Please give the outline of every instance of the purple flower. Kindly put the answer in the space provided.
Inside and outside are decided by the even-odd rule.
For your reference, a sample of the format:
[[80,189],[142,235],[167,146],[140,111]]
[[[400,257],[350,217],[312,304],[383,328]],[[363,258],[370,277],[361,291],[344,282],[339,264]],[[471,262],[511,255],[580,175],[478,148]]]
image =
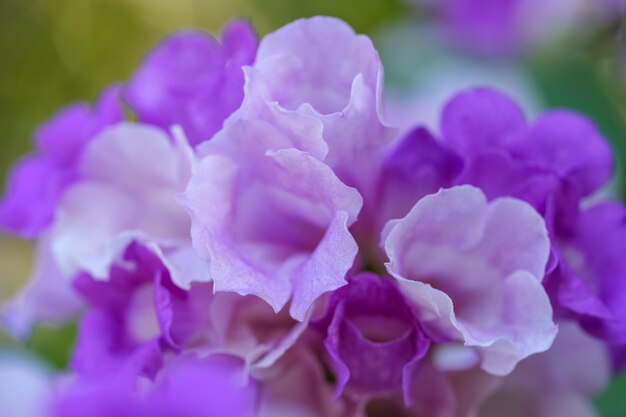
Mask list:
[[82,152],[80,160],[73,169],[75,177],[72,186],[64,190],[56,209],[56,218],[48,233],[41,238],[35,273],[30,284],[19,297],[12,301],[5,312],[5,318],[11,331],[25,337],[33,324],[42,321],[61,321],[72,317],[83,303],[72,288],[74,278],[84,271],[100,281],[110,279],[110,268],[123,258],[127,246],[134,241],[140,241],[165,262],[173,280],[183,286],[188,286],[188,280],[208,282],[207,267],[190,248],[189,220],[185,212],[176,202],[175,194],[183,191],[194,163],[194,157],[184,139],[177,134],[173,140],[163,132],[153,127],[121,123],[105,130],[90,142]]
[[4,198],[0,204],[0,228],[8,232],[27,238],[36,237],[50,225],[54,218],[57,206],[65,189],[75,181],[79,164],[84,150],[96,135],[105,128],[124,119],[119,99],[119,88],[114,86],[105,91],[101,96],[97,105],[92,109],[85,104],[75,104],[63,110],[39,128],[36,134],[36,151],[19,162],[10,173]]
[[99,281],[84,273],[80,275],[74,280],[73,285],[76,291],[90,308],[80,321],[77,341],[72,360],[72,367],[80,377],[103,377],[109,374],[114,375],[154,374],[161,366],[161,347],[159,342],[162,332],[159,322],[155,300],[155,282],[168,279],[166,270],[156,256],[137,243],[131,243],[124,252],[121,262],[111,267],[107,281]]
[[52,417],[101,417],[108,416],[149,417],[171,417],[183,415],[193,417],[214,417],[223,416],[248,417],[253,415],[257,393],[256,383],[246,380],[241,362],[235,358],[223,355],[216,355],[204,358],[193,355],[186,355],[174,359],[162,370],[154,383],[147,382],[148,388],[142,393],[138,379],[130,379],[125,383],[116,378],[107,377],[96,380],[78,380],[59,395],[52,407]]
[[[493,191],[504,196],[511,185],[521,187],[521,180],[514,177],[515,172],[526,171],[526,181],[531,181],[534,176],[552,176],[561,181],[568,181],[581,197],[590,195],[608,180],[613,172],[611,148],[592,122],[579,114],[563,110],[547,112],[531,125],[526,121],[522,111],[513,100],[502,94],[486,88],[477,88],[457,94],[447,105],[442,113],[441,126],[443,141],[470,162],[482,156],[483,161],[505,159],[510,166],[508,174],[500,183],[502,187]],[[476,170],[482,168],[469,166],[466,179],[470,180],[478,174]],[[484,175],[486,181],[497,181],[497,176],[488,177]],[[476,181],[479,186],[489,186],[489,184]]]
[[308,324],[295,321],[285,313],[278,315],[263,301],[255,297],[242,297],[235,294],[222,292],[214,294],[212,284],[196,283],[188,290],[183,290],[172,282],[170,272],[159,255],[140,243],[133,242],[126,249],[122,259],[111,267],[108,281],[99,281],[85,274],[80,275],[74,282],[74,287],[91,310],[81,319],[77,344],[72,363],[74,370],[80,375],[104,375],[111,372],[116,373],[153,375],[161,367],[162,357],[191,350],[214,354],[227,354],[241,359],[250,371],[257,371],[270,367],[294,345]]
[[561,261],[557,269],[549,278],[549,284],[558,304],[570,315],[576,317],[587,331],[605,340],[616,348],[626,345],[626,279],[626,261],[623,255],[626,248],[626,206],[617,202],[604,202],[593,206],[581,212],[573,231],[566,236],[559,236],[559,252]]
[[255,64],[246,71],[246,97],[253,101],[260,100],[276,103],[270,110],[283,116],[283,121],[304,115],[312,116],[323,123],[323,137],[329,148],[324,160],[344,183],[358,188],[366,199],[374,186],[376,167],[381,164],[382,151],[391,140],[395,130],[386,126],[382,114],[383,71],[379,56],[370,39],[363,35],[358,35],[343,21],[328,17],[315,17],[295,21],[268,35],[261,41]]
[[552,321],[552,309],[548,298],[541,284],[549,254],[549,242],[545,225],[539,214],[527,204],[515,199],[501,198],[488,203],[481,190],[468,186],[460,186],[422,198],[404,219],[392,221],[387,225],[384,246],[390,260],[386,266],[408,299],[415,305],[426,328],[444,342],[459,342],[474,347],[480,352],[482,369],[497,375],[509,373],[519,361],[532,354],[544,351],[549,348],[558,330]]
[[[250,87],[263,88],[268,98],[277,101],[282,108],[294,111],[304,107],[309,107],[305,111],[314,112],[322,116],[340,113],[353,106],[355,101],[364,90],[376,95],[381,87],[382,65],[370,39],[363,35],[357,35],[349,25],[339,19],[328,17],[314,17],[295,21],[264,37],[260,44],[255,64],[248,72]],[[327,71],[327,66],[335,63],[343,65],[338,71]]]
[[448,188],[455,184],[464,167],[464,161],[458,154],[444,144],[437,140],[423,127],[419,127],[410,131],[395,142],[386,151],[378,176],[375,192],[372,199],[366,202],[358,227],[359,235],[366,230],[372,235],[363,237],[378,246],[378,237],[387,221],[405,216],[420,199],[429,194],[435,193],[443,188]]
[[612,175],[613,165],[610,147],[591,121],[576,113],[564,111],[547,112],[532,124],[527,122],[518,106],[508,97],[490,89],[478,88],[459,93],[449,102],[442,113],[441,126],[443,142],[459,153],[465,160],[465,170],[457,180],[459,184],[472,184],[480,187],[488,197],[510,196],[526,200],[543,215],[552,233],[563,233],[575,222],[580,201],[598,190]]
[[521,8],[525,0],[506,0],[502,1],[484,0],[477,1],[455,0],[446,0],[437,4],[445,28],[455,40],[480,52],[485,53],[505,54],[518,51],[525,41],[522,23],[517,21],[520,17]]
[[221,44],[208,34],[200,31],[188,31],[175,34],[168,38],[150,54],[125,88],[124,96],[138,116],[141,122],[156,125],[168,131],[173,125],[181,125],[192,146],[210,139],[222,126],[223,121],[240,106],[243,98],[244,77],[242,67],[250,64],[254,61],[257,44],[257,39],[253,29],[245,21],[234,21],[224,31]]
[[543,215],[551,233],[552,257],[544,283],[558,315],[577,318],[588,331],[617,345],[625,343],[624,334],[626,313],[621,298],[624,293],[622,282],[626,276],[626,265],[622,260],[621,252],[626,241],[623,227],[625,207],[619,202],[607,202],[591,205],[584,209],[585,199],[593,195],[609,180],[613,172],[613,159],[609,145],[591,121],[573,112],[563,111],[548,112],[531,124],[526,122],[520,109],[507,97],[487,89],[476,89],[458,95],[447,105],[442,117],[443,142],[464,156],[466,168],[456,181],[477,185],[491,198],[509,195],[528,201]]
[[251,294],[262,298],[278,311],[291,299],[290,314],[302,322],[313,302],[321,295],[345,284],[344,276],[352,264],[358,248],[347,228],[355,221],[362,203],[359,193],[341,182],[330,168],[308,153],[291,147],[297,134],[315,135],[317,132],[297,132],[280,130],[262,121],[241,119],[232,121],[206,149],[209,154],[200,162],[181,201],[191,215],[193,244],[199,255],[209,261],[210,273],[216,291],[233,291],[243,295]]
[[326,314],[317,325],[325,331],[325,346],[337,379],[336,396],[341,395],[344,390],[356,395],[365,397],[402,390],[408,404],[411,400],[410,393],[416,372],[429,347],[429,341],[423,333],[419,321],[393,282],[373,275],[366,273],[351,278],[349,285],[339,289],[332,294]]
[[192,169],[193,155],[184,140],[176,135],[174,141],[164,132],[151,126],[122,123],[103,131],[86,149],[77,170],[78,180],[64,194],[57,210],[57,218],[51,229],[51,246],[61,270],[70,278],[81,270],[89,273],[99,279],[106,279],[111,264],[123,251],[130,241],[137,239],[160,243],[161,248],[180,248],[189,242],[189,221],[183,209],[176,204],[175,195],[184,190]]
[[239,358],[225,354],[203,354],[190,352],[170,358],[154,379],[141,378],[137,375],[107,376],[96,378],[79,377],[60,386],[51,408],[51,417],[102,417],[110,415],[136,417],[172,417],[176,416],[205,417],[231,416],[240,417],[274,417],[279,416],[302,417],[349,417],[355,415],[355,406],[349,402],[332,400],[332,390],[323,381],[324,376],[314,357],[306,350],[295,349],[269,372],[254,376],[247,373],[245,363]]

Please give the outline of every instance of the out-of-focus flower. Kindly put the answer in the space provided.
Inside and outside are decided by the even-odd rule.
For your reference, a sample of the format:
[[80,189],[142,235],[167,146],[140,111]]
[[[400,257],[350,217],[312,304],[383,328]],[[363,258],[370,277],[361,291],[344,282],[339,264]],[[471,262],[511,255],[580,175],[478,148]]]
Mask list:
[[220,355],[203,358],[192,355],[186,355],[173,360],[160,373],[157,381],[142,388],[139,380],[124,381],[113,377],[106,377],[95,380],[83,380],[79,378],[63,390],[54,402],[51,415],[55,417],[101,417],[114,415],[131,417],[154,416],[172,417],[179,415],[194,417],[214,417],[228,415],[238,417],[252,416],[256,400],[257,390],[254,381],[247,381],[240,362],[236,358]]
[[65,192],[57,209],[56,220],[51,230],[52,249],[62,271],[70,277],[82,270],[90,273],[100,279],[106,278],[110,265],[132,238],[143,238],[161,243],[163,247],[175,247],[184,245],[188,240],[189,221],[184,211],[176,204],[175,195],[183,191],[191,174],[193,156],[183,138],[171,139],[165,132],[150,126],[121,123],[102,132],[85,151],[77,171],[79,177],[73,186]]
[[455,42],[480,54],[495,55],[509,55],[524,52],[531,48],[551,43],[555,40],[582,27],[587,30],[619,20],[626,10],[621,0],[442,0],[422,0],[421,2],[436,15],[444,33]]
[[120,89],[115,86],[106,90],[102,95],[97,105],[92,109],[85,104],[76,104],[63,110],[39,128],[36,134],[36,152],[26,157],[14,167],[9,177],[5,196],[0,204],[0,228],[26,238],[36,237],[51,224],[54,218],[57,205],[67,187],[73,183],[78,175],[77,170],[86,147],[103,129],[122,120],[123,115],[119,99]]
[[96,279],[107,280],[112,266],[121,262],[127,246],[135,241],[141,241],[166,262],[173,279],[183,286],[193,277],[200,275],[199,280],[207,281],[206,266],[190,249],[189,220],[183,208],[176,203],[176,193],[184,191],[194,163],[194,156],[184,137],[175,133],[171,137],[159,129],[148,125],[121,123],[104,130],[86,146],[74,168],[74,182],[59,197],[55,210],[55,218],[47,233],[40,239],[36,268],[30,284],[8,307],[7,318],[10,330],[17,335],[25,335],[33,324],[39,321],[68,319],[82,305],[73,289],[74,278],[86,272]]
[[36,249],[34,270],[27,285],[15,296],[4,305],[2,310],[4,327],[16,338],[26,339],[35,324],[45,322],[59,323],[75,318],[84,305],[83,301],[75,292],[70,281],[60,270],[56,259],[50,248],[49,238],[45,235],[40,238]]
[[597,415],[586,399],[597,394],[606,386],[610,376],[610,367],[606,347],[586,334],[574,323],[567,322],[559,324],[559,333],[553,346],[543,354],[534,356],[525,361],[511,374],[504,379],[498,388],[485,402],[478,414],[479,417],[514,416],[558,417],[563,416],[592,417]]
[[273,368],[271,373],[254,377],[248,374],[244,362],[238,358],[225,354],[213,354],[207,355],[192,353],[182,354],[169,360],[152,381],[128,375],[89,379],[78,377],[61,383],[52,402],[50,417],[102,417],[110,415],[136,417],[150,416],[165,417],[185,416],[196,417],[217,417],[227,415],[237,417],[349,417],[354,415],[355,407],[348,402],[332,400],[332,390],[323,383],[323,373],[312,356],[304,351],[296,349]]
[[223,121],[240,106],[243,96],[244,77],[242,66],[251,64],[255,58],[257,43],[256,35],[251,27],[244,21],[235,21],[226,27],[222,35],[221,44],[208,34],[200,31],[188,31],[175,34],[168,38],[150,54],[125,88],[123,94],[141,122],[156,125],[168,131],[173,125],[181,126],[192,145],[208,140],[221,129]]
[[[608,341],[617,353],[626,346],[626,326],[625,291],[626,261],[623,255],[626,248],[626,208],[620,203],[613,201],[598,204],[582,211],[577,221],[569,232],[561,237],[560,251],[562,262],[551,278],[554,285],[557,302],[569,313],[577,317],[583,327],[591,333]],[[624,361],[619,359],[619,354],[615,360],[616,369],[624,368]]]
[[48,417],[47,408],[53,397],[53,373],[43,363],[22,353],[3,351],[0,354],[0,404],[3,416],[10,417]]

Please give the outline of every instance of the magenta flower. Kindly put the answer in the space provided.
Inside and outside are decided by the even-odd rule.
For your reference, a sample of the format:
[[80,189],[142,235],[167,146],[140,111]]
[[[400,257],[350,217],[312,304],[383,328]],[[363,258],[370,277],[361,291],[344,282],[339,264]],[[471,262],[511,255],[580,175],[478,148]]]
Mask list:
[[337,396],[341,395],[344,389],[359,397],[403,390],[407,404],[412,401],[410,393],[421,360],[429,349],[429,341],[422,330],[419,319],[414,314],[407,302],[393,282],[370,274],[361,274],[352,278],[349,284],[333,293],[325,316],[317,325],[325,330],[325,347],[330,357],[331,365],[337,377]]
[[245,21],[234,21],[223,31],[221,44],[205,32],[191,31],[177,33],[168,38],[150,54],[125,88],[123,94],[141,122],[155,125],[168,131],[174,125],[181,126],[192,145],[208,140],[221,129],[223,121],[240,106],[243,96],[244,79],[242,66],[251,64],[255,58],[257,39],[253,29]]
[[244,417],[250,416],[254,410],[257,392],[256,384],[252,381],[247,382],[242,372],[241,363],[234,358],[219,355],[203,358],[192,355],[186,355],[175,359],[162,370],[156,383],[149,387],[148,392],[143,393],[139,391],[138,381],[110,377],[95,381],[87,379],[83,381],[79,379],[58,396],[52,407],[52,417],[101,417],[113,415],[133,417],[154,416],[173,417],[179,415],[194,417],[214,417],[226,415]]

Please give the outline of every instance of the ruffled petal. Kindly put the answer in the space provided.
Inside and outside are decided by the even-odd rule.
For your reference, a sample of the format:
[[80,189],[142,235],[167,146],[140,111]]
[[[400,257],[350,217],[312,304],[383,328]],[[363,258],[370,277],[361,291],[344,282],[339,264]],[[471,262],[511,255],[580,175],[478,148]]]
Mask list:
[[189,221],[183,209],[179,207],[175,199],[176,194],[183,191],[190,171],[189,164],[185,150],[176,145],[159,129],[141,125],[120,124],[102,133],[86,150],[81,163],[81,180],[64,193],[52,232],[52,244],[54,253],[63,271],[70,277],[81,269],[101,279],[106,279],[108,268],[114,260],[118,259],[125,248],[134,238],[143,238],[169,245],[185,243],[189,238]]
[[361,205],[361,198],[357,192],[341,183],[328,167],[306,153],[293,149],[284,149],[266,153],[255,165],[239,164],[233,159],[219,155],[209,155],[201,161],[181,201],[191,215],[194,246],[200,255],[210,261],[210,272],[217,291],[235,291],[242,295],[252,294],[261,297],[278,312],[293,295],[291,314],[302,321],[310,305],[318,296],[345,284],[344,275],[351,266],[357,251],[356,244],[347,229],[354,221]]
[[408,404],[411,400],[411,392],[413,380],[420,364],[430,345],[411,309],[393,282],[370,274],[361,274],[351,278],[349,285],[338,290],[332,294],[326,315],[315,325],[325,331],[325,346],[337,379],[336,394],[337,398],[345,390],[353,396],[368,398],[375,395],[403,392]]
[[[329,149],[325,162],[334,169],[340,179],[348,185],[357,187],[362,194],[371,194],[385,150],[395,133],[383,120],[381,100],[383,83],[380,59],[370,39],[365,36],[356,34],[346,23],[334,18],[324,17],[297,20],[266,36],[260,44],[256,62],[246,73],[246,96],[255,100],[276,103],[273,111],[282,112],[293,117],[310,115],[323,122],[325,139]],[[338,69],[330,72],[326,69],[330,67]]]
[[385,241],[385,248],[390,260],[386,265],[408,298],[419,310],[420,317],[441,340],[460,341],[479,350],[482,357],[481,366],[488,372],[500,375],[510,372],[517,362],[533,353],[541,352],[549,348],[556,333],[549,299],[541,284],[550,251],[546,228],[539,214],[522,201],[511,199],[498,199],[489,204],[480,190],[469,186],[460,186],[431,195],[419,201],[405,218],[392,224]]

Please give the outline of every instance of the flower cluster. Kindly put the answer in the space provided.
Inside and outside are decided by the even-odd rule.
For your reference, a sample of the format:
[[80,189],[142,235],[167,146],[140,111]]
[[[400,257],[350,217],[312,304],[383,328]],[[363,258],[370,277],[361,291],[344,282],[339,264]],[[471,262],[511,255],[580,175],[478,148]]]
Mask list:
[[[128,83],[107,89],[94,108],[78,104],[60,112],[37,132],[36,151],[13,169],[0,211],[0,226],[9,232],[37,240],[37,263],[31,284],[5,308],[5,324],[15,335],[26,336],[35,323],[79,318],[78,336],[69,373],[58,382],[49,405],[50,416],[330,417],[335,416],[590,416],[588,400],[626,360],[626,207],[615,201],[597,202],[595,195],[613,173],[611,149],[590,120],[570,111],[551,111],[530,122],[509,97],[484,87],[458,93],[444,108],[438,134],[419,126],[406,132],[387,124],[383,109],[383,68],[371,41],[338,19],[318,17],[293,22],[260,40],[246,22],[236,21],[226,28],[220,42],[200,31],[173,34],[151,53]],[[136,122],[124,120],[129,111],[135,114]]]

